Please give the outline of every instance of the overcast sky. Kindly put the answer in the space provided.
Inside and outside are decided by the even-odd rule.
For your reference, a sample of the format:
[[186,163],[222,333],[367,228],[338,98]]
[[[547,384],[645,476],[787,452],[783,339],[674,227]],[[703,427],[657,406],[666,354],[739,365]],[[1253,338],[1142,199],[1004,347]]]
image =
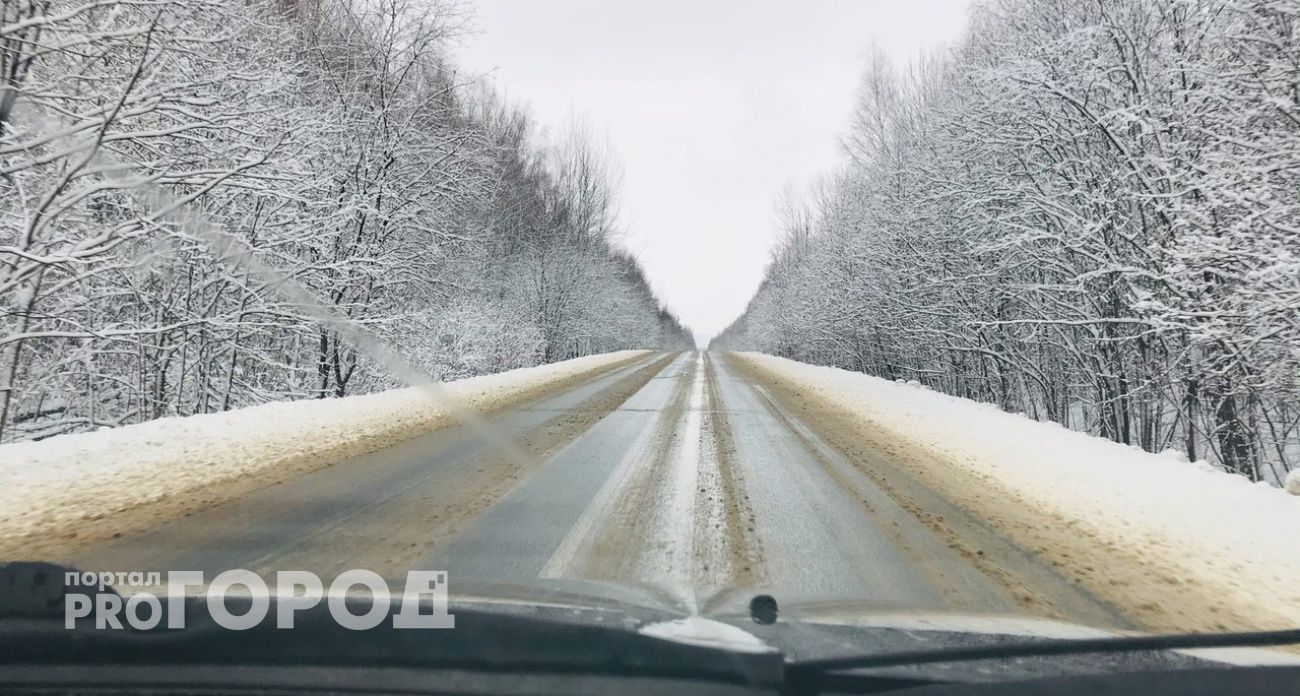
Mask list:
[[955,40],[965,23],[967,0],[473,0],[478,34],[466,38],[459,52],[463,68],[486,74],[513,99],[527,103],[541,125],[556,131],[574,116],[587,120],[612,148],[623,174],[621,205],[626,245],[640,260],[656,293],[704,341],[739,316],[759,283],[777,233],[775,202],[784,184],[801,189],[841,162],[837,139],[848,120],[864,55],[874,41],[900,67],[924,50]]

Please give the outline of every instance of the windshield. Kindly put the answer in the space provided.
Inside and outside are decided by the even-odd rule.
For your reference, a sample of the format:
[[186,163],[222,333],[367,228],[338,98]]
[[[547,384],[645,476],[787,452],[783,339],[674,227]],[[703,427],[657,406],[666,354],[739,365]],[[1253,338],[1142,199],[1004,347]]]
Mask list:
[[[1300,628],[1300,30],[1289,4],[1251,0],[1061,2],[1018,0],[840,3],[362,0],[15,0],[0,7],[0,559],[65,565],[69,588],[225,590],[290,597],[384,591],[555,605],[621,601],[703,615],[725,606],[757,622],[798,621],[1058,637]],[[88,599],[71,612],[91,618],[105,609]]]

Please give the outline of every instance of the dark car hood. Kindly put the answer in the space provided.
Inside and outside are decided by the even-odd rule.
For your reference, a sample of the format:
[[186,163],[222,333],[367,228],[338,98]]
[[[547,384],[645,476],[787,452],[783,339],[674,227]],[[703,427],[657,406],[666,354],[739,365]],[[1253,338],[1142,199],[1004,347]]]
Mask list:
[[[195,593],[184,604],[185,615],[194,619],[181,630],[144,632],[65,629],[61,600],[36,591],[27,602],[13,592],[5,602],[11,613],[0,621],[0,652],[14,662],[116,664],[156,660],[160,654],[177,661],[239,664],[247,660],[288,664],[421,665],[440,668],[527,669],[593,669],[683,673],[755,683],[779,683],[783,665],[838,658],[968,648],[1020,641],[1111,636],[1113,632],[1022,616],[929,611],[848,597],[773,592],[778,606],[776,622],[761,623],[751,616],[750,603],[759,589],[732,589],[707,595],[658,585],[541,579],[524,584],[456,580],[449,588],[448,610],[455,618],[453,630],[399,630],[386,625],[361,631],[342,628],[323,604],[304,611],[289,632],[264,624],[245,631],[230,631],[206,617],[207,599]],[[870,670],[893,678],[968,682],[1247,664],[1300,664],[1295,655],[1259,649],[1112,652],[894,666]],[[374,598],[348,595],[343,599],[361,615],[374,605]],[[233,613],[242,614],[250,597],[227,594]],[[393,584],[392,610],[402,602],[400,584]],[[145,588],[121,588],[122,595]]]
[[[526,584],[494,583],[460,583],[452,594],[452,611],[458,606],[490,606],[499,611],[542,612],[568,620],[618,622],[641,631],[648,626],[697,617],[736,627],[797,660],[816,659],[840,655],[995,644],[1012,638],[1054,640],[1140,635],[1138,631],[1094,627],[1024,614],[964,612],[927,609],[843,595],[778,591],[767,588],[730,588],[710,594],[697,594],[693,589],[646,583],[620,583],[563,579],[539,579]],[[1086,656],[1020,661],[1025,664],[1048,662],[1071,673],[1100,673],[1110,669],[1204,666],[1205,662],[1230,665],[1300,665],[1300,654],[1261,648],[1210,649]],[[779,621],[769,626],[751,619],[750,602],[758,594],[770,594],[777,600]]]

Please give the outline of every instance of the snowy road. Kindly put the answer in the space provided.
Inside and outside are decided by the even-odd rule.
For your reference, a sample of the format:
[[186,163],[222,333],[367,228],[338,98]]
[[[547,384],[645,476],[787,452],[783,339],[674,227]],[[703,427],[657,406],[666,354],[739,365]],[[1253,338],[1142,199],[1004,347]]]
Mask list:
[[526,583],[543,577],[606,580],[690,588],[699,597],[729,586],[811,597],[869,599],[884,606],[1017,613],[1026,593],[1051,599],[1058,615],[1091,623],[1117,624],[1117,617],[1031,555],[984,531],[967,548],[993,549],[999,558],[978,560],[935,532],[932,520],[961,514],[936,499],[921,515],[907,509],[818,434],[819,424],[796,419],[764,385],[721,354],[654,355],[488,419],[497,430],[518,442],[525,459],[503,455],[466,429],[445,430],[300,477],[137,535],[127,536],[74,560],[82,568],[101,570],[170,569],[305,569],[328,575],[359,566],[397,577],[410,568],[448,569],[454,586],[483,580]]

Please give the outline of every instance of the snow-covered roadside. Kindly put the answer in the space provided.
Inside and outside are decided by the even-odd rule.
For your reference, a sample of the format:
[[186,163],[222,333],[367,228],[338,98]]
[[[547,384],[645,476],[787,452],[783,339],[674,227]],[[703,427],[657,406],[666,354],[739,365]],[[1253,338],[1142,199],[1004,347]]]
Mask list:
[[[271,403],[222,413],[163,419],[103,431],[0,446],[0,542],[37,534],[58,534],[81,523],[145,504],[288,468],[316,468],[383,447],[453,423],[453,414],[439,399],[422,389],[410,388],[344,398]],[[649,353],[645,351],[621,351],[441,384],[440,392],[461,407],[482,413],[518,403],[594,371],[636,361]]]
[[1001,411],[997,407],[843,370],[814,366],[761,354],[745,353],[735,357],[817,409],[837,411],[866,436],[890,443],[884,449],[940,493],[979,514],[1151,629],[1181,630],[1300,626],[1300,497],[1173,456],[1159,455]]

